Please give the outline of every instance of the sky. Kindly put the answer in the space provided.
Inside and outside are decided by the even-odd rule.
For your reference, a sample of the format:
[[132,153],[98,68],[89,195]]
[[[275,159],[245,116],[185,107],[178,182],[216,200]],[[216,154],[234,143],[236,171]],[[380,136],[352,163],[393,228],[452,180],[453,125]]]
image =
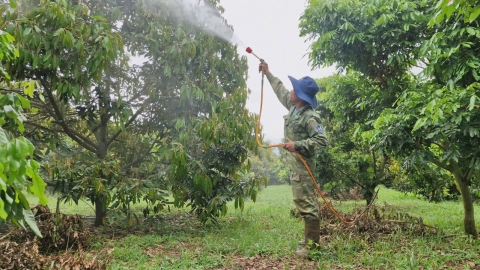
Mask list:
[[[235,34],[241,41],[252,49],[254,53],[266,61],[272,74],[280,79],[288,90],[293,89],[288,76],[299,79],[305,76],[309,76],[315,79],[326,77],[334,73],[333,67],[312,70],[308,63],[308,54],[311,43],[303,37],[299,37],[299,18],[305,9],[306,1],[298,0],[284,0],[280,1],[270,0],[220,0],[220,5],[225,8],[224,18],[233,26]],[[264,140],[273,144],[280,143],[283,136],[283,115],[287,114],[287,109],[282,106],[276,97],[267,79],[265,77],[264,88],[264,99],[261,123],[263,127]],[[247,102],[247,108],[252,112],[258,114],[260,108],[261,76],[258,72],[259,59],[245,52],[245,48],[238,47],[238,53],[247,56],[249,67],[247,85],[252,91]]]

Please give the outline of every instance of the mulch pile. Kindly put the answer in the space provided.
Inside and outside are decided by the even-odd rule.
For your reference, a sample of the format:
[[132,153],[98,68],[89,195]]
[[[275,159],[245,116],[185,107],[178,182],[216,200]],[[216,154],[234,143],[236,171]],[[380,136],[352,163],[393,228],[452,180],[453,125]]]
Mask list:
[[[424,224],[421,218],[408,215],[404,213],[393,213],[387,206],[383,207],[379,207],[372,205],[368,208],[358,208],[352,213],[344,213],[335,208],[337,212],[345,221],[354,224],[345,224],[324,204],[319,204],[320,230],[321,237],[326,237],[343,234],[359,236],[369,241],[373,241],[382,235],[394,234],[398,232],[408,232],[412,234],[421,236],[437,234],[442,232],[437,228]],[[296,209],[291,209],[291,215],[297,218],[301,217]]]
[[339,213],[345,221],[354,223],[352,224],[346,224],[339,221],[327,207],[323,207],[319,211],[324,222],[321,226],[321,235],[334,235],[343,234],[358,235],[362,236],[365,240],[372,241],[383,235],[394,234],[398,232],[408,232],[415,235],[419,235],[423,236],[427,235],[438,234],[439,230],[423,223],[421,219],[411,216],[405,214],[401,215],[392,214],[372,206],[366,213],[358,209],[354,214],[349,214]]
[[0,269],[73,269],[77,270],[86,269],[106,269],[106,262],[100,260],[96,257],[84,251],[84,248],[88,247],[88,243],[89,236],[88,231],[84,229],[81,217],[76,215],[65,215],[58,213],[51,213],[48,207],[42,206],[38,206],[32,209],[35,215],[36,222],[42,234],[43,238],[39,238],[33,234],[30,230],[18,229],[14,229],[8,234],[4,236],[0,235]]

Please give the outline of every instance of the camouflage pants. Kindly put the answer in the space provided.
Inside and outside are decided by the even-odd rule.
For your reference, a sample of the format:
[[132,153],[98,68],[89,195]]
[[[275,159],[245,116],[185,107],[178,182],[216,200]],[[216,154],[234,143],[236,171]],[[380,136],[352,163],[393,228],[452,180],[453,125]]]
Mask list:
[[317,199],[315,193],[315,189],[311,178],[307,175],[301,175],[292,173],[290,177],[293,195],[293,200],[295,205],[297,209],[301,214],[302,218],[312,220],[319,220]]

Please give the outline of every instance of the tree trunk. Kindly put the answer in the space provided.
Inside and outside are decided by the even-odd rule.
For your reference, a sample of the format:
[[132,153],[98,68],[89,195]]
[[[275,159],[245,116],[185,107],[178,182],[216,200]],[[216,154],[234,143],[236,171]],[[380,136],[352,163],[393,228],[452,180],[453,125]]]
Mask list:
[[104,220],[106,217],[107,214],[104,197],[100,195],[97,195],[95,201],[95,221],[94,226],[97,227],[101,226],[104,224]]
[[367,206],[370,205],[374,197],[375,191],[374,192],[375,188],[376,187],[367,187],[364,192],[364,197],[366,201]]
[[[105,159],[107,155],[108,148],[107,139],[107,123],[103,124],[103,121],[101,125],[95,133],[95,135],[97,142],[97,157],[101,159]],[[107,216],[107,212],[106,210],[108,206],[105,197],[102,193],[97,193],[95,196],[95,222],[94,226],[96,227],[104,225],[104,220]],[[103,119],[104,115],[100,118]]]
[[464,212],[464,227],[465,233],[473,236],[478,238],[478,234],[475,225],[474,208],[472,196],[468,184],[468,179],[466,179],[459,174],[454,172],[455,179],[460,191],[462,197]]

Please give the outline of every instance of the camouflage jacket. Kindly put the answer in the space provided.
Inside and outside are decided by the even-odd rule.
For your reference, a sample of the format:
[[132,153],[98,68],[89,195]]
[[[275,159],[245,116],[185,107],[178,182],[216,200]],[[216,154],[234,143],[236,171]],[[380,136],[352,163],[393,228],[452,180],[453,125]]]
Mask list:
[[[294,141],[295,151],[301,155],[307,163],[313,173],[315,173],[316,166],[315,163],[315,148],[319,146],[327,146],[328,141],[318,113],[313,110],[312,106],[308,105],[292,116],[295,106],[289,99],[289,90],[286,89],[281,81],[270,73],[269,72],[266,76],[279,100],[289,111],[287,115],[283,116],[284,120],[284,142]],[[308,175],[308,172],[303,164],[296,154],[286,151],[280,151],[285,157],[286,164],[292,172],[302,175]]]

